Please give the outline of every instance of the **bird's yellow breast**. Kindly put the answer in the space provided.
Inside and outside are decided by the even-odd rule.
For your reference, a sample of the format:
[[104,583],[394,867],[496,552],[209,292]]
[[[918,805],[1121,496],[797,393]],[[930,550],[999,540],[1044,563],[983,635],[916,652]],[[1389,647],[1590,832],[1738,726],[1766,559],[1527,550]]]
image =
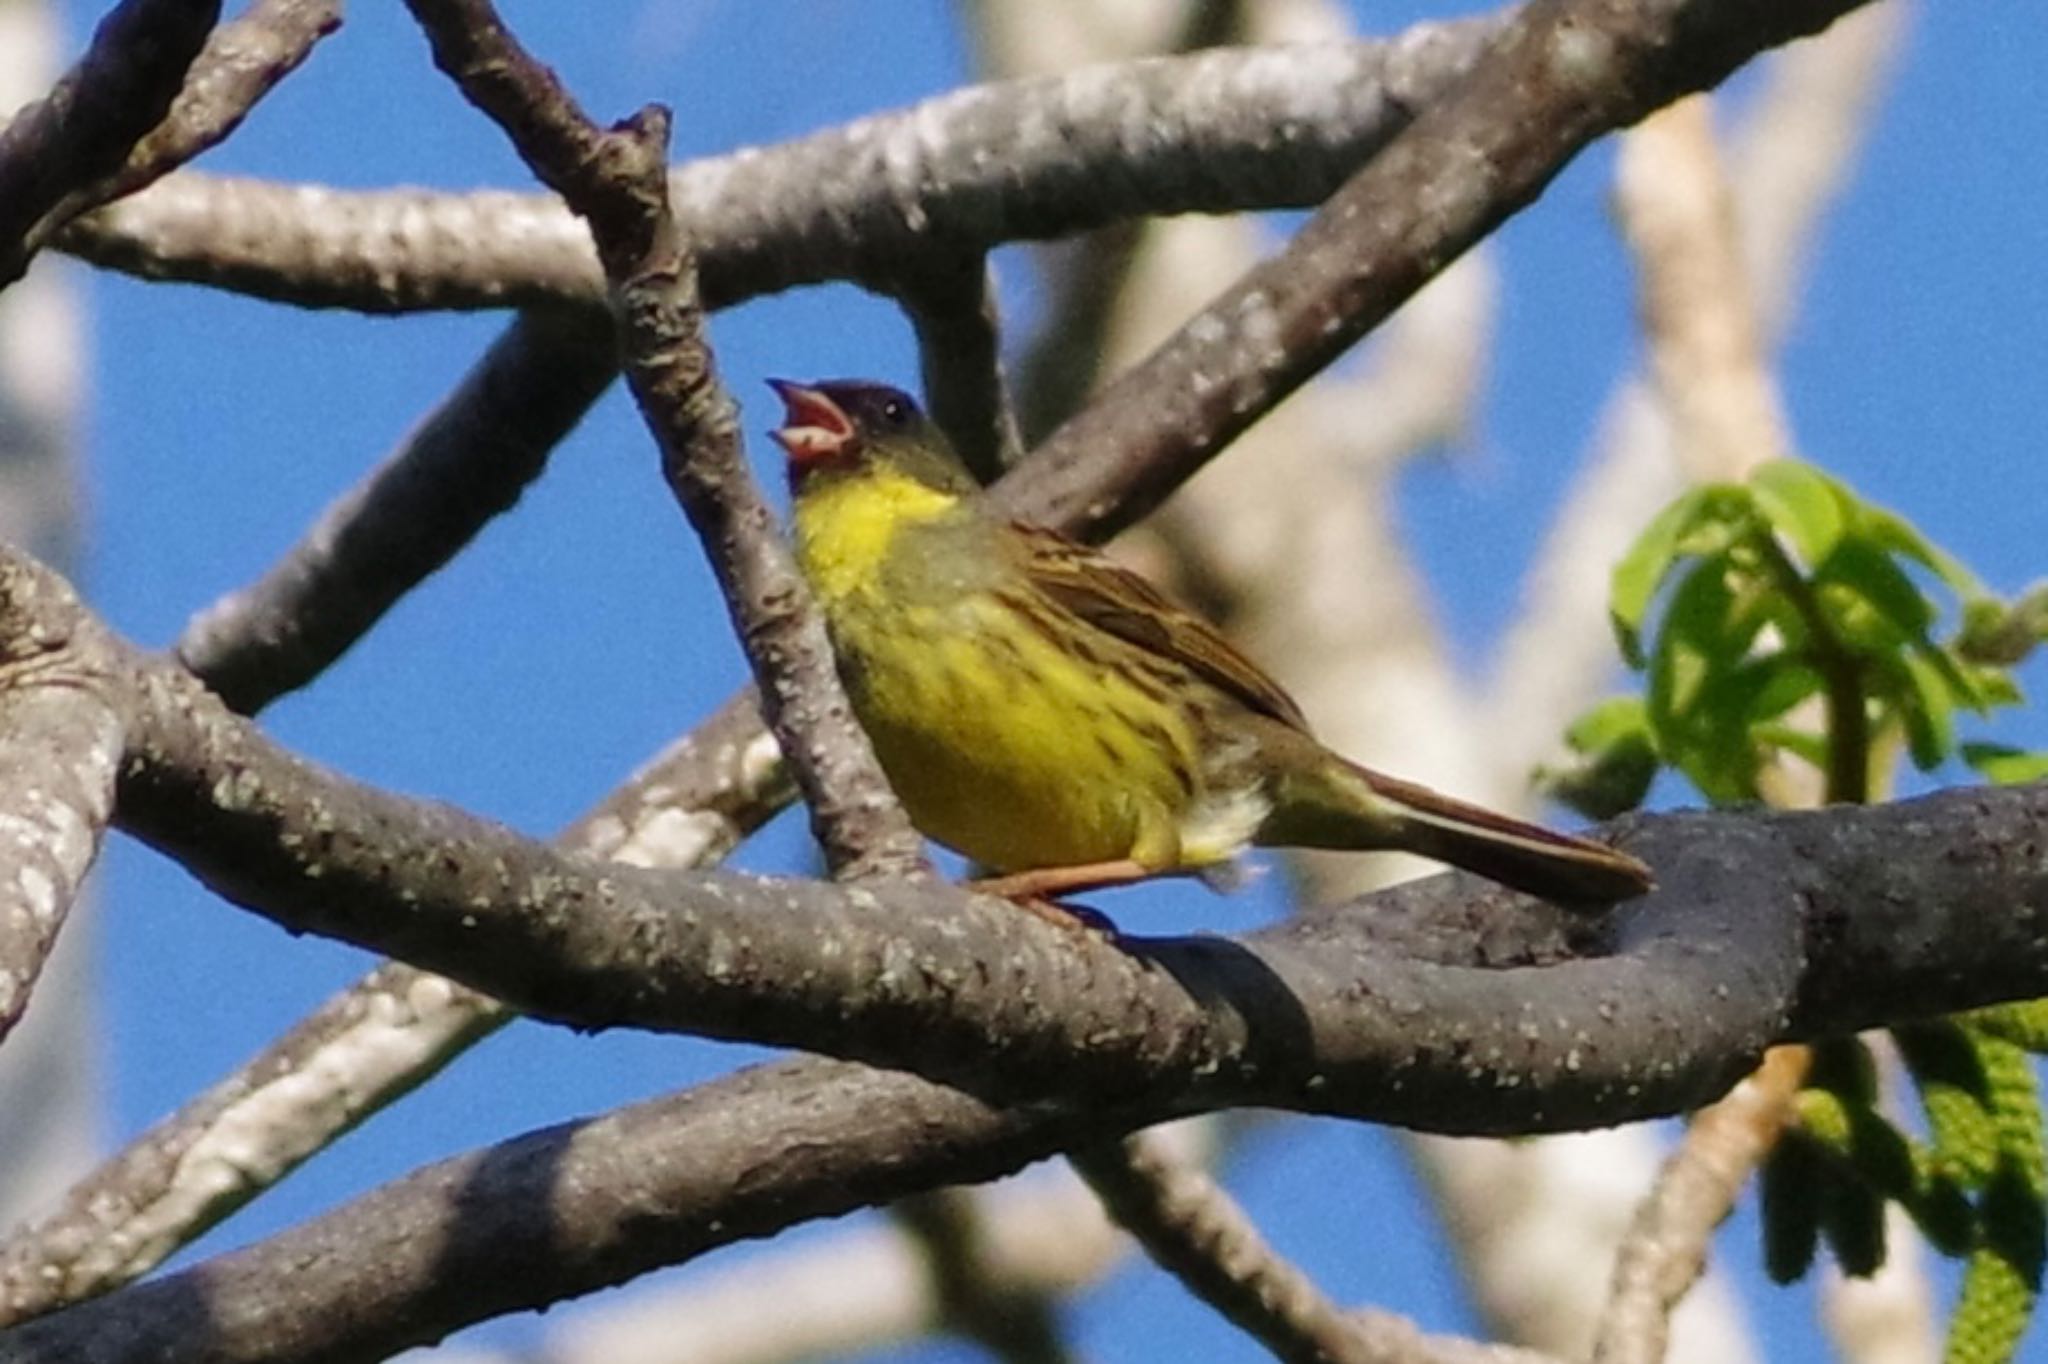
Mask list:
[[1183,819],[1197,802],[1200,764],[1190,723],[1180,709],[1162,698],[1158,682],[1117,666],[1114,648],[1073,649],[1015,608],[1020,585],[1004,576],[999,543],[975,544],[979,534],[1000,534],[953,497],[884,471],[806,492],[797,511],[798,553],[827,618],[854,707],[908,813],[924,833],[991,868],[1004,871],[1135,858],[1159,870],[1216,860],[1237,848],[1183,848]]

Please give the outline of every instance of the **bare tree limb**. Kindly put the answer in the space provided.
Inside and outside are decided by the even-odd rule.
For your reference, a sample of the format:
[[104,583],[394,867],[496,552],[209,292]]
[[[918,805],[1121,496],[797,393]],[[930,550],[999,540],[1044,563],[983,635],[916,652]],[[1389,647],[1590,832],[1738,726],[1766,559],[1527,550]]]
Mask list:
[[18,279],[49,233],[61,224],[50,216],[70,192],[118,169],[138,142],[164,118],[219,16],[219,0],[125,0],[100,24],[86,53],[46,98],[21,110],[0,132],[0,289]]
[[188,624],[177,645],[177,656],[233,708],[249,715],[316,678],[408,591],[447,562],[494,517],[509,509],[543,468],[549,453],[607,388],[615,374],[609,319],[595,309],[523,313],[452,391],[375,471],[330,506],[297,544],[258,581],[227,595]]
[[1726,1218],[1752,1174],[1775,1146],[1794,1115],[1796,1098],[1810,1068],[1812,1049],[1802,1046],[1774,1047],[1761,1066],[1732,1091],[1695,1116],[1678,1151],[1666,1162],[1650,1195],[1640,1205],[1614,1265],[1610,1303],[1602,1318],[1592,1357],[1595,1364],[1660,1364],[1665,1356],[1671,1313],[1704,1271],[1711,1232]]
[[[113,807],[115,775],[125,738],[117,714],[86,678],[70,670],[70,637],[58,624],[62,611],[47,621],[13,614],[0,606],[0,767],[0,1039],[4,1039],[23,1015],[35,983],[97,853]],[[12,564],[1,572],[31,571]]]
[[756,677],[765,721],[781,745],[812,814],[812,827],[834,869],[848,876],[915,876],[926,871],[920,839],[900,808],[842,691],[822,625],[743,456],[733,402],[720,384],[704,329],[695,258],[678,225],[667,193],[668,112],[652,105],[606,132],[592,124],[553,75],[522,50],[486,0],[408,0],[434,48],[435,60],[471,101],[501,125],[531,169],[589,223],[609,284],[609,298],[620,330],[624,372],[662,455],[663,473],[706,548]]
[[1205,1172],[1174,1155],[1157,1151],[1149,1137],[1141,1133],[1113,1145],[1076,1148],[1069,1158],[1120,1223],[1137,1236],[1154,1259],[1177,1275],[1187,1287],[1289,1364],[1558,1364],[1549,1355],[1459,1340],[1431,1340],[1402,1318],[1379,1312],[1347,1313],[1324,1297],[1307,1275],[1272,1249],[1247,1214]]
[[242,16],[215,29],[207,38],[162,122],[136,143],[118,169],[99,181],[73,189],[49,215],[50,223],[60,225],[115,198],[138,191],[222,141],[238,127],[257,103],[309,57],[314,44],[340,27],[341,0],[255,0]]
[[[706,304],[715,309],[768,292],[839,278],[885,287],[907,258],[976,254],[1002,241],[1063,236],[1138,214],[1312,206],[1470,68],[1500,24],[1483,19],[1417,27],[1382,43],[1205,53],[968,89],[794,141],[681,164],[671,174],[671,198],[697,252]],[[512,193],[357,192],[183,173],[76,223],[62,236],[65,249],[108,268],[238,290],[282,302],[380,312],[601,302],[604,280],[586,229],[554,198]]]
[[[389,962],[331,999],[248,1062],[139,1136],[68,1191],[57,1210],[0,1246],[0,1325],[11,1324],[119,1286],[154,1267],[367,1117],[415,1088],[511,1017],[503,1005],[484,994],[404,963]],[[790,795],[776,749],[748,704],[733,704],[678,741],[562,834],[558,842],[567,850],[648,867],[685,867],[714,863],[784,803]]]
[[[739,1264],[701,1264],[688,1275],[563,1316],[548,1329],[542,1349],[552,1364],[665,1364],[680,1357],[696,1364],[790,1364],[905,1343],[948,1328],[929,1251],[913,1234],[891,1222],[872,1219],[835,1228],[831,1235],[782,1243]],[[1131,1242],[1110,1223],[1093,1194],[1063,1165],[1044,1167],[975,1191],[981,1221],[975,1253],[984,1276],[1012,1291],[1052,1301],[1097,1282],[1127,1254]]]
[[[1755,52],[1823,28],[1857,0],[1813,0],[1771,5],[1758,0],[1533,0],[1514,17],[1468,79],[1452,95],[1426,111],[1322,206],[1284,250],[1237,282],[1142,363],[1118,378],[1087,410],[1052,434],[1029,463],[1033,499],[1063,522],[1087,530],[1114,511],[1113,527],[1140,517],[1199,464],[1381,320],[1442,266],[1536,196],[1587,142],[1686,93],[1711,87]],[[1085,455],[1115,449],[1123,464]]]
[[1021,456],[1021,440],[1005,382],[999,350],[998,302],[988,261],[979,254],[922,268],[894,288],[917,334],[923,385],[931,414],[979,481],[990,484]]
[[[450,974],[537,1016],[588,1026],[630,1025],[797,1045],[999,1091],[1211,1094],[1456,1130],[1515,1131],[1671,1111],[1712,1092],[1767,1042],[1903,1013],[1944,1012],[2039,991],[2048,948],[2028,935],[2048,896],[2048,876],[2016,856],[2048,800],[2041,790],[1959,791],[1866,811],[1648,816],[1630,824],[1626,842],[1657,865],[1666,887],[1617,914],[1604,952],[1568,960],[1590,925],[1566,912],[1451,874],[1292,922],[1240,938],[1092,945],[1010,908],[939,886],[890,883],[836,889],[811,882],[596,866],[447,807],[376,792],[291,757],[170,665],[143,657],[98,631],[49,575],[17,576],[16,606],[68,620],[128,726],[117,822],[173,855],[230,899],[302,929],[340,937]],[[1434,967],[1451,938],[1429,915],[1450,901],[1488,964],[1549,962],[1527,972]],[[1489,1095],[1483,1113],[1460,1107],[1477,1085]],[[1829,950],[1804,961],[1798,944],[1818,936]],[[1987,923],[1983,904],[2010,909]]]

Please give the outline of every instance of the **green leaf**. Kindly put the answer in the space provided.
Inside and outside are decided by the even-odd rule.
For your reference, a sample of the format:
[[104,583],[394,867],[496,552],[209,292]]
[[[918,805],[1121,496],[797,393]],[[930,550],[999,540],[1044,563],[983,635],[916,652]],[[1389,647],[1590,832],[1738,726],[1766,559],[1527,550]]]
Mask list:
[[1790,540],[1808,569],[1817,567],[1831,555],[1847,524],[1847,512],[1853,506],[1843,488],[1811,465],[1795,459],[1774,459],[1757,468],[1748,481],[1757,507],[1776,530]]
[[2006,745],[1980,742],[1965,742],[1959,747],[1963,760],[1987,780],[1995,784],[2015,785],[2048,779],[2048,751],[2020,749]]
[[1610,617],[1621,651],[1631,667],[1640,670],[1646,665],[1641,636],[1652,601],[1681,554],[1699,555],[1717,553],[1733,539],[1733,526],[1749,513],[1751,504],[1744,490],[1728,485],[1708,485],[1688,490],[1652,519],[1612,571],[1609,605]]
[[2005,668],[2023,663],[2048,636],[2048,584],[2036,583],[2010,602],[1987,596],[1963,601],[1962,622],[1953,645],[1959,655],[1970,662]]
[[[1935,618],[1935,609],[1916,583],[1888,555],[1872,543],[1858,538],[1842,541],[1828,563],[1814,575],[1817,584],[1839,585],[1870,606],[1903,642],[1925,642]],[[1854,633],[1854,622],[1838,613],[1837,620],[1845,633]]]
[[1941,765],[1955,748],[1954,697],[1946,678],[1919,653],[1908,653],[1888,660],[1897,666],[1881,669],[1879,674],[1889,685],[1890,699],[1903,722],[1912,759],[1919,770],[1926,771]]
[[1565,740],[1574,757],[1568,763],[1540,766],[1533,775],[1534,784],[1540,792],[1595,820],[1609,819],[1641,806],[1661,764],[1648,725],[1645,702],[1639,696],[1608,697],[1581,714],[1566,731]]
[[1992,595],[1979,578],[1958,560],[1931,543],[1908,521],[1891,511],[1858,499],[1855,519],[1857,531],[1882,550],[1917,562],[1937,575],[1961,598],[1968,599]]
[[1648,728],[1645,702],[1638,696],[1615,696],[1597,702],[1575,719],[1565,733],[1566,742],[1576,752],[1593,754],[1639,735],[1647,736]]

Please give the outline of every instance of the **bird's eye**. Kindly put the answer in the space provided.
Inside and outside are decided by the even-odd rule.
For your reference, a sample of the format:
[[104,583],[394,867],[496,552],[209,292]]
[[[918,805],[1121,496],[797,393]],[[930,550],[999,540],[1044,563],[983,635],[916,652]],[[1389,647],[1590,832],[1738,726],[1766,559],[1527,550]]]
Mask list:
[[880,414],[885,424],[893,428],[902,428],[908,424],[910,412],[909,404],[904,399],[893,397],[884,400],[880,408]]

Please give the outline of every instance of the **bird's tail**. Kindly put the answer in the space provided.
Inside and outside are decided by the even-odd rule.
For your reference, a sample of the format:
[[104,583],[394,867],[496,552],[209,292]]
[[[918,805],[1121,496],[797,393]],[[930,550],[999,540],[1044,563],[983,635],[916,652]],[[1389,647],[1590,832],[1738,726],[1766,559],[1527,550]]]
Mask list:
[[1592,841],[1558,833],[1354,764],[1325,750],[1314,772],[1292,774],[1278,809],[1288,812],[1269,822],[1259,842],[1343,850],[1400,849],[1447,862],[1510,887],[1560,904],[1607,904],[1642,894],[1655,885],[1648,866],[1630,855]]

